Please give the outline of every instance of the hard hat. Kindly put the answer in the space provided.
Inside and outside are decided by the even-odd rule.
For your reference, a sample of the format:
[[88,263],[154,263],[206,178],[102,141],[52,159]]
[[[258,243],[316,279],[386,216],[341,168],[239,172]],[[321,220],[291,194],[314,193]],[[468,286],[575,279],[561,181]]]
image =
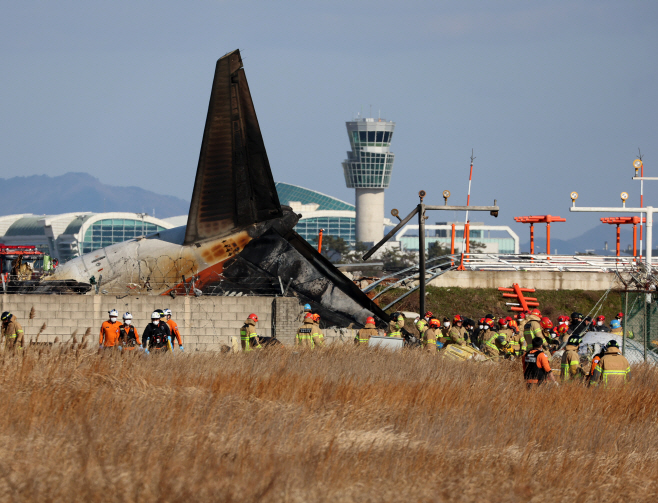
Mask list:
[[305,321],[307,319],[313,320],[313,314],[311,312],[307,312],[304,317]]
[[171,316],[172,314],[172,313],[171,309],[167,308],[168,309],[164,309],[164,314],[167,315]]
[[604,315],[600,315],[596,317],[597,321],[605,321],[605,317]]
[[479,324],[484,324],[485,320],[485,318],[481,318],[479,321]]
[[612,320],[610,324],[611,328],[616,329],[621,328],[621,324],[619,320],[615,319],[613,320]]
[[621,312],[619,313],[618,313],[616,317],[619,318],[621,318],[625,315]]
[[514,320],[512,318],[511,316],[508,316],[504,319],[506,319],[508,323]]
[[580,337],[578,336],[572,336],[568,338],[567,344],[577,346],[580,344]]
[[536,308],[530,311],[530,315],[535,315],[533,316],[541,317],[541,313],[539,309]]
[[159,313],[159,314],[161,318],[165,316],[165,314],[163,310],[161,309],[156,309],[155,312]]
[[548,329],[553,327],[552,321],[547,317],[542,317],[540,322],[540,326],[545,329]]
[[508,324],[507,318],[500,318],[498,321],[499,325],[504,326]]
[[129,319],[132,320],[133,318],[132,314],[130,312],[126,312],[125,314],[124,312],[123,319],[125,320]]
[[113,309],[109,311],[109,317],[118,317],[118,311],[115,309]]
[[374,326],[375,322],[375,321],[373,317],[367,317],[366,320],[366,324],[373,324]]
[[12,315],[11,314],[10,312],[3,312],[1,316],[1,320],[4,321],[6,321],[10,319]]
[[461,316],[462,315],[456,314],[453,319],[453,323],[462,322],[463,320]]
[[607,348],[611,348],[613,347],[618,348],[619,346],[617,341],[615,340],[610,340],[606,345],[606,350]]
[[517,324],[516,320],[510,320],[508,323],[509,326],[513,327],[518,328],[518,324]]
[[313,315],[313,319],[315,322],[319,322],[320,318],[320,315],[316,313],[314,314]]
[[568,332],[568,326],[563,324],[558,327],[558,332],[559,334],[563,334]]
[[431,311],[427,311],[424,316],[426,318],[430,318],[428,319],[434,318],[434,316],[432,312]]
[[440,326],[440,322],[438,319],[434,318],[431,318],[429,322],[429,326],[432,328],[439,328]]
[[494,321],[492,318],[485,318],[484,320],[484,324],[487,325],[489,325],[491,327],[493,325]]
[[310,304],[306,303],[308,304],[305,304],[303,308],[305,312],[306,311],[310,311],[312,310]]
[[160,319],[160,313],[156,311],[154,311],[151,316],[151,319]]
[[571,319],[582,319],[583,317],[583,315],[581,313],[577,312],[573,312],[571,315]]
[[258,322],[258,318],[256,314],[252,313],[248,316],[248,319],[252,319],[254,322]]

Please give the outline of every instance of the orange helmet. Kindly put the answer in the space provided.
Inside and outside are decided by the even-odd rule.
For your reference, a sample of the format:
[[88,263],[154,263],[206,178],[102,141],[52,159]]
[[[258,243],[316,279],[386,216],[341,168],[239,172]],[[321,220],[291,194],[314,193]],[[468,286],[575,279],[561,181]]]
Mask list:
[[516,320],[510,320],[508,323],[509,326],[511,327],[518,328],[518,324],[517,324]]
[[530,311],[530,315],[535,315],[533,316],[541,317],[541,313],[539,309],[536,308]]
[[258,322],[258,318],[256,314],[252,313],[248,316],[248,319],[252,319],[254,322]]
[[462,317],[458,314],[456,315],[455,315],[453,319],[453,323],[461,322],[463,321]]
[[375,322],[374,317],[367,317],[366,320],[366,324],[373,324],[374,326]]
[[314,315],[310,312],[306,312],[304,318],[304,320],[311,319],[309,320],[314,320]]
[[553,327],[552,321],[547,317],[543,317],[540,322],[540,326],[545,329],[548,329]]
[[484,320],[484,324],[489,326],[492,327],[494,323],[494,320],[490,318],[485,318]]
[[434,318],[434,316],[432,312],[431,311],[427,311],[424,316],[424,318],[428,318],[430,319]]
[[438,328],[441,326],[441,322],[437,319],[436,318],[432,318],[429,322],[429,327],[432,328]]
[[558,334],[563,334],[568,333],[569,327],[566,325],[563,324],[559,326],[557,330]]
[[320,320],[320,315],[316,313],[317,314],[313,314],[313,319],[315,322],[319,322]]

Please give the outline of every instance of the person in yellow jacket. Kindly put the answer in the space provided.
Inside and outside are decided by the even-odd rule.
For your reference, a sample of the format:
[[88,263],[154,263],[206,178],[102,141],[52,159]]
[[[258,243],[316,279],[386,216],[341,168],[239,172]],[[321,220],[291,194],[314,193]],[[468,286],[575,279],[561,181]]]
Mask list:
[[251,313],[246,320],[244,325],[240,328],[241,345],[243,352],[249,352],[253,350],[263,348],[260,344],[258,334],[256,333],[255,326],[258,321],[257,314]]
[[527,343],[523,334],[518,327],[517,321],[508,316],[504,319],[506,319],[508,328],[512,331],[512,336],[508,340],[511,346],[512,353],[516,356],[520,356],[524,354],[527,350]]
[[581,378],[584,374],[580,362],[578,353],[579,341],[579,336],[570,337],[565,348],[565,350],[562,356],[560,377],[564,381],[569,381]]
[[360,345],[367,346],[371,337],[373,336],[377,336],[378,332],[375,325],[375,321],[373,317],[367,317],[365,327],[360,329],[355,337],[354,341],[356,345]]
[[460,345],[462,346],[466,345],[465,339],[467,332],[465,328],[463,328],[463,319],[461,315],[458,314],[453,317],[452,324],[446,335],[446,340],[445,345],[454,344]]
[[610,340],[606,346],[606,351],[603,356],[599,361],[590,380],[590,384],[596,385],[600,383],[605,387],[620,387],[627,383],[631,378],[631,371],[629,362],[621,353],[618,344],[616,340]]
[[324,346],[324,336],[320,328],[320,314],[313,314],[314,328],[312,335],[312,340],[315,347],[320,347]]
[[431,353],[436,353],[437,349],[437,331],[440,327],[440,322],[436,319],[431,319],[428,327],[423,333],[421,341],[423,345],[424,350]]
[[518,345],[520,350],[520,344],[515,344],[515,340],[516,336],[514,331],[508,325],[509,321],[507,317],[501,317],[498,321],[498,336],[504,336],[505,340],[507,343],[503,348],[501,345],[500,349],[503,354],[509,357],[513,356]]
[[301,347],[310,348],[314,348],[313,335],[315,332],[315,325],[312,313],[306,312],[304,316],[303,324],[298,330],[296,336],[296,345]]
[[484,331],[482,335],[483,347],[483,351],[487,356],[494,357],[500,356],[501,352],[505,350],[508,344],[505,335],[499,335],[494,329],[494,320],[490,318],[486,318],[484,321]]
[[3,312],[1,316],[2,328],[2,336],[5,340],[5,349],[11,349],[22,348],[24,343],[24,332],[22,327],[14,315],[9,312]]
[[387,336],[390,337],[402,337],[402,330],[405,324],[405,317],[402,313],[396,312],[391,315]]
[[[541,316],[541,312],[537,309],[533,309],[525,318],[524,322],[525,324],[523,327],[523,333],[528,347],[532,347],[532,340],[536,337],[542,337]],[[519,325],[520,329],[522,326],[520,323]]]

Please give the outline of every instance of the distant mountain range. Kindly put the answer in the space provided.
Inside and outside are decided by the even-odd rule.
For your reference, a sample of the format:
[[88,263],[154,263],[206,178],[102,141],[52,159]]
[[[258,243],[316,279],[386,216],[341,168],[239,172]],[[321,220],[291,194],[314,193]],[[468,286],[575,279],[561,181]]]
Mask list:
[[52,177],[44,175],[0,179],[0,188],[2,195],[2,204],[0,208],[0,215],[24,213],[43,214],[56,214],[74,212],[92,212],[97,213],[118,211],[154,214],[158,219],[181,215],[187,215],[189,210],[189,201],[166,195],[159,194],[136,187],[121,187],[105,184],[89,174],[72,172],[59,176]]

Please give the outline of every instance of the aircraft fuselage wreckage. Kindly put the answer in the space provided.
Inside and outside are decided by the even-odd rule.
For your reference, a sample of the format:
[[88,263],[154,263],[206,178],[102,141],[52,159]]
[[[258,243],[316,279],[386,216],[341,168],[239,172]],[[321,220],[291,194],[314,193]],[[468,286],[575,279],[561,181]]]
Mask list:
[[239,51],[235,50],[220,58],[217,62],[187,225],[102,248],[65,263],[35,289],[42,292],[76,283],[89,285],[91,276],[102,281],[101,290],[113,293],[153,293],[165,295],[194,295],[219,291],[258,294],[272,293],[272,285],[282,285],[305,302],[310,302],[326,321],[341,325],[364,324],[366,317],[374,315],[383,324],[389,317],[325,258],[293,230],[300,216],[280,204]]

